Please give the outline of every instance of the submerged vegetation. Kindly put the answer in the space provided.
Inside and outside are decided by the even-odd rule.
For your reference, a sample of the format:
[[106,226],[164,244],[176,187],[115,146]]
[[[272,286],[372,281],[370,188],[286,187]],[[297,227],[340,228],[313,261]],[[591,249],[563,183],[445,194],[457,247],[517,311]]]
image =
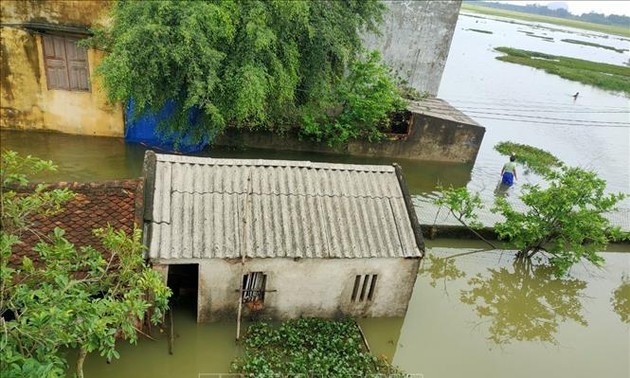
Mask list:
[[619,49],[612,46],[604,45],[599,44],[591,42],[572,39],[562,39],[561,41],[563,42],[582,45],[587,46],[600,48],[605,49],[612,50],[619,53],[622,53],[629,50],[627,49]]
[[543,175],[551,170],[562,166],[562,162],[552,154],[544,150],[532,146],[505,141],[497,143],[494,147],[494,149],[503,155],[510,156],[515,155],[517,163],[523,165],[526,169],[541,175]]
[[615,91],[620,91],[630,95],[630,68],[616,65],[595,62],[561,56],[551,55],[527,50],[523,50],[506,47],[498,47],[494,49],[506,55],[495,58],[502,61],[524,65],[544,70],[547,73],[556,75],[569,80],[576,81],[603,89]]
[[236,360],[231,367],[235,372],[249,376],[279,376],[288,377],[292,376],[311,377],[362,377],[376,375],[385,377],[392,376],[402,376],[400,371],[392,366],[386,361],[370,354],[364,348],[361,334],[355,321],[350,319],[338,320],[311,318],[301,318],[287,321],[276,327],[261,322],[250,325],[244,340],[245,351],[243,357]]
[[467,30],[475,32],[489,34],[493,34],[493,32],[488,30],[478,29],[472,28],[467,29]]

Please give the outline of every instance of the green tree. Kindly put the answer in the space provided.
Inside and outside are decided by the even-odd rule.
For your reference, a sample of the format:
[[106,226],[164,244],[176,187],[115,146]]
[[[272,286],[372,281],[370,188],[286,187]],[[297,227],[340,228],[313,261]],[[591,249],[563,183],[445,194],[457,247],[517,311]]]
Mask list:
[[[382,107],[391,112],[400,102],[400,96],[388,99],[389,92],[372,102],[374,94],[363,87],[347,84],[361,82],[360,78],[346,75],[347,70],[359,76],[361,67],[375,67],[377,78],[372,81],[374,93],[383,93],[390,89],[392,81],[373,65],[370,54],[366,60],[356,59],[362,51],[360,33],[363,29],[376,32],[385,6],[377,0],[355,1],[330,1],[118,1],[113,8],[111,26],[101,29],[86,43],[105,49],[108,53],[96,71],[102,76],[105,89],[112,101],[134,100],[136,115],[149,111],[157,112],[171,100],[174,109],[172,117],[159,125],[160,132],[179,138],[188,133],[195,141],[204,137],[215,138],[226,127],[258,129],[281,133],[301,122],[302,116],[316,114],[318,127],[326,127],[329,123],[319,123],[319,115],[342,106],[342,131],[353,137],[372,136],[372,132],[361,132],[347,126],[357,127],[355,119],[365,124],[381,122]],[[200,122],[194,128],[188,121],[191,108],[201,110]],[[334,137],[334,132],[325,131],[313,133],[313,123],[304,135]],[[348,113],[363,111],[366,117],[354,115],[347,122]]]
[[463,187],[457,188],[450,187],[446,188],[438,186],[439,196],[432,202],[440,206],[444,206],[449,210],[451,215],[474,234],[493,248],[497,248],[475,230],[483,229],[483,224],[478,219],[477,211],[483,208],[483,205],[479,193],[470,193],[467,188]]
[[614,211],[618,202],[624,198],[624,194],[605,194],[606,183],[594,173],[579,168],[562,166],[559,170],[549,171],[545,176],[547,186],[524,184],[520,199],[525,206],[524,210],[515,206],[502,197],[497,197],[494,210],[505,217],[505,221],[495,224],[495,230],[502,239],[507,239],[509,244],[518,250],[518,257],[529,259],[539,253],[543,253],[559,275],[565,274],[572,265],[582,260],[598,265],[603,264],[603,259],[597,252],[605,249],[612,235],[619,234],[619,228],[611,226],[610,222],[603,214],[607,212]]
[[391,112],[404,109],[406,104],[400,94],[400,89],[392,79],[389,68],[381,62],[380,52],[374,51],[351,61],[349,73],[340,83],[332,94],[334,99],[330,104],[339,106],[337,114],[330,114],[320,107],[309,108],[303,119],[303,127],[300,134],[319,141],[327,141],[329,145],[341,144],[351,139],[381,140],[384,136],[384,132],[389,132]]
[[[613,226],[603,214],[617,210],[616,205],[628,195],[621,193],[605,193],[606,182],[594,173],[580,168],[567,166],[553,155],[535,147],[507,142],[501,142],[494,148],[506,155],[517,154],[517,160],[544,178],[544,184],[526,184],[522,186],[518,204],[514,204],[503,197],[497,196],[492,211],[503,216],[504,220],[495,224],[494,228],[500,239],[506,240],[509,246],[516,249],[518,258],[528,260],[537,255],[545,256],[544,262],[548,263],[554,267],[556,274],[564,275],[572,265],[582,260],[598,265],[603,264],[603,259],[597,252],[604,250],[610,241],[628,240],[630,236],[617,226]],[[483,206],[477,194],[471,194],[466,188],[450,189],[442,189],[442,194],[434,203],[447,207],[458,221],[470,229],[481,227],[477,223],[477,213]]]
[[2,203],[0,241],[0,369],[6,377],[50,377],[64,375],[67,366],[62,349],[73,348],[78,350],[77,375],[83,377],[82,365],[87,353],[96,352],[108,358],[119,358],[115,349],[116,339],[123,339],[135,344],[143,322],[160,323],[168,304],[169,291],[159,274],[144,264],[139,229],[131,235],[108,228],[94,231],[103,240],[99,250],[90,246],[78,249],[64,238],[64,231],[58,228],[34,247],[35,258],[14,255],[14,247],[20,243],[20,235],[31,231],[30,222],[35,215],[52,215],[60,211],[64,203],[72,198],[74,194],[66,190],[46,190],[45,185],[38,185],[34,192],[26,194],[15,192],[18,187],[26,185],[30,174],[56,168],[53,164],[30,156],[22,157],[12,151],[3,151],[0,174],[2,181]]

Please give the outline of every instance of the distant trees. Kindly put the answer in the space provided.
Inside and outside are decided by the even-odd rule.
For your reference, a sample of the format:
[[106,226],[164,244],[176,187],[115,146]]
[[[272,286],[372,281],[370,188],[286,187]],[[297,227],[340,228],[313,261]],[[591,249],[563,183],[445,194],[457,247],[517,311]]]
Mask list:
[[611,25],[627,27],[630,23],[630,17],[621,15],[612,14],[607,16],[603,14],[594,12],[586,13],[578,16],[571,13],[566,9],[560,8],[551,9],[543,5],[531,4],[523,5],[504,3],[473,1],[466,1],[467,3],[487,7],[521,12],[568,19],[577,20],[605,25]]
[[[300,135],[332,144],[341,143],[353,138],[378,139],[386,129],[389,113],[405,106],[393,78],[376,55],[363,51],[360,34],[365,29],[376,33],[385,5],[378,0],[344,1],[193,1],[120,1],[113,6],[111,26],[99,30],[87,43],[105,49],[108,53],[97,70],[103,80],[104,87],[112,101],[134,101],[136,115],[149,111],[157,112],[167,104],[174,106],[173,117],[159,125],[161,133],[178,138],[186,134],[195,141],[205,138],[212,140],[227,127],[253,129],[279,133],[297,129]],[[193,127],[188,121],[191,110],[199,111],[199,122]]]
[[170,292],[159,274],[144,263],[139,229],[131,235],[109,228],[94,231],[102,240],[102,246],[76,247],[64,238],[64,231],[57,228],[52,235],[42,235],[42,241],[33,248],[35,258],[14,255],[14,247],[21,242],[21,234],[35,232],[31,227],[32,216],[51,216],[62,210],[63,204],[73,198],[74,194],[66,189],[46,190],[45,185],[39,185],[32,194],[17,193],[14,188],[27,184],[30,175],[56,167],[50,162],[29,156],[23,157],[11,151],[3,151],[0,172],[2,193],[1,204],[0,257],[0,369],[3,377],[53,377],[66,375],[67,365],[65,354],[69,348],[79,352],[76,369],[78,377],[83,377],[83,361],[89,353],[96,352],[108,358],[119,358],[115,347],[117,339],[136,343],[142,322],[161,323]]

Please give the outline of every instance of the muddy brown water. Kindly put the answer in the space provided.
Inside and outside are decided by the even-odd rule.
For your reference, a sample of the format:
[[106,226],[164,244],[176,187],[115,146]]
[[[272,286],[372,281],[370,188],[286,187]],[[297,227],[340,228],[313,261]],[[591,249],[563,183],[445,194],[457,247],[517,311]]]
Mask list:
[[[425,377],[628,377],[630,349],[630,253],[605,252],[606,265],[599,269],[579,265],[573,269],[569,278],[557,279],[546,269],[515,265],[508,251],[475,252],[480,245],[451,240],[441,241],[429,249],[429,257],[423,262],[406,317],[363,319],[358,320],[366,335],[373,353],[385,356],[407,372],[421,374]],[[158,333],[155,340],[142,339],[137,346],[119,344],[121,358],[108,365],[103,358],[92,355],[86,360],[85,371],[87,377],[213,377],[218,373],[229,373],[231,361],[239,355],[239,346],[235,341],[236,323],[232,322],[196,324],[192,308],[180,308],[175,311],[175,339],[173,355],[168,355],[166,337]],[[452,247],[438,246],[445,243]]]
[[[474,251],[485,246],[471,241],[440,240],[428,241],[430,258],[424,262],[405,318],[359,319],[374,353],[385,356],[409,373],[423,374],[427,377],[529,377],[533,376],[582,377],[598,376],[605,371],[607,377],[627,377],[630,373],[628,358],[630,351],[629,319],[630,315],[630,257],[628,245],[611,246],[605,255],[607,262],[602,271],[577,265],[567,282],[558,281],[544,271],[529,271],[512,267],[511,253],[497,251],[471,254],[445,260],[435,259]],[[193,309],[180,308],[175,311],[176,338],[174,355],[168,355],[165,335],[155,334],[156,341],[142,339],[137,346],[119,344],[121,358],[109,364],[96,355],[89,356],[85,364],[86,377],[197,377],[204,373],[229,373],[231,361],[240,353],[235,340],[236,322],[196,324]],[[73,180],[116,179],[139,176],[144,149],[141,145],[128,145],[117,139],[2,131],[2,146],[56,161],[60,167],[58,172],[41,180]],[[462,185],[470,180],[470,167],[447,164],[402,161],[412,194],[417,195],[433,190],[437,181]],[[379,164],[385,160],[343,158],[319,155],[265,151],[214,151],[212,156],[301,159]]]
[[[613,245],[603,254],[607,263],[600,269],[578,264],[572,270],[569,278],[558,280],[545,270],[514,264],[510,251],[475,252],[484,245],[469,241],[441,240],[428,242],[428,258],[423,262],[406,317],[390,319],[359,319],[374,353],[384,355],[407,372],[421,374],[425,377],[612,377],[626,378],[630,376],[630,254],[628,245]],[[437,184],[462,186],[481,191],[484,197],[491,197],[504,158],[492,149],[496,141],[509,140],[545,148],[569,163],[593,169],[608,181],[610,190],[630,192],[630,128],[601,126],[603,122],[629,123],[628,97],[560,79],[529,68],[496,61],[493,47],[503,45],[618,64],[627,60],[628,56],[600,49],[557,42],[561,38],[573,37],[623,48],[627,47],[628,41],[595,33],[568,29],[564,31],[463,16],[459,19],[439,95],[466,112],[485,126],[487,130],[477,161],[471,165],[400,161],[412,194],[420,195],[433,191]],[[205,373],[226,373],[239,350],[234,341],[236,322],[196,324],[192,309],[178,308],[175,312],[176,341],[173,355],[168,355],[165,335],[156,334],[156,341],[142,339],[137,346],[119,344],[121,358],[109,364],[93,354],[86,359],[86,377],[203,377]],[[1,131],[1,146],[55,161],[60,166],[57,173],[39,178],[45,180],[84,181],[128,178],[140,176],[144,147],[126,144],[120,139]],[[207,154],[217,157],[288,159],[373,164],[392,164],[391,159],[371,159],[275,151],[245,151],[213,150]],[[523,112],[528,115],[568,119],[564,124],[531,123],[513,120]],[[542,33],[556,41],[552,43],[525,36],[523,30]],[[509,114],[501,119],[484,118],[480,111]],[[481,34],[468,31],[471,26],[491,30],[494,34]],[[520,182],[537,182],[538,177],[522,175]],[[570,96],[578,90],[581,96],[574,102]]]

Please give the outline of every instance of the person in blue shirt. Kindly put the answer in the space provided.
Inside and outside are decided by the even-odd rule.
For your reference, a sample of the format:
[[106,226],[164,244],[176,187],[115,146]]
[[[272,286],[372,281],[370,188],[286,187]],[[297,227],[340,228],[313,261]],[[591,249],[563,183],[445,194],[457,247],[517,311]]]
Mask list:
[[516,162],[515,164],[516,156],[512,155],[509,162],[505,163],[501,171],[501,176],[502,178],[501,183],[508,187],[512,186],[514,182],[517,178],[516,167]]

